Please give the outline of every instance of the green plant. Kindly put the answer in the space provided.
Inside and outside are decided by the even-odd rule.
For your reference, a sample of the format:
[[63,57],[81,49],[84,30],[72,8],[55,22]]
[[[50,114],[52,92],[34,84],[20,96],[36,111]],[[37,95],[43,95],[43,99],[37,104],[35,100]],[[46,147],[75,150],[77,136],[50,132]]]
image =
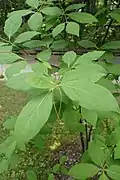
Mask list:
[[[119,149],[120,149],[119,134],[120,122],[119,124],[120,113],[119,106],[115,98],[111,92],[119,88],[112,83],[112,79],[119,75],[119,66],[106,61],[113,55],[109,52],[111,49],[119,46],[119,42],[116,41],[103,44],[98,48],[96,44],[88,40],[82,40],[78,42],[78,37],[81,36],[80,28],[84,27],[84,25],[90,26],[90,24],[99,23],[98,19],[90,13],[77,11],[85,8],[85,4],[73,4],[59,1],[55,2],[51,0],[46,1],[28,0],[26,2],[30,9],[14,11],[9,14],[5,23],[4,32],[7,37],[6,39],[1,38],[0,49],[1,54],[0,59],[0,64],[9,63],[13,64],[7,69],[6,74],[8,78],[6,85],[11,88],[27,92],[31,92],[31,99],[22,110],[17,119],[7,122],[7,128],[10,129],[10,135],[0,146],[0,151],[3,158],[0,164],[0,173],[4,172],[8,167],[11,159],[14,154],[16,149],[25,150],[25,145],[30,141],[38,139],[41,143],[40,149],[44,146],[44,141],[48,135],[52,133],[52,128],[55,121],[63,121],[70,133],[80,132],[82,151],[82,158],[79,164],[72,167],[67,174],[77,179],[82,179],[82,180],[94,177],[99,180],[112,178],[116,180],[120,179],[120,171],[119,160],[120,156]],[[31,65],[33,72],[18,74],[27,65],[27,60],[17,53],[21,48],[26,55],[31,56],[26,50],[25,48],[33,49],[38,47],[42,48],[41,52],[37,53],[36,58],[37,62]],[[65,51],[65,52],[61,59],[60,68],[58,65],[54,73],[53,67],[49,62],[54,50],[59,50],[61,49]],[[95,48],[95,50],[81,55],[76,53],[77,49],[79,45],[88,48]],[[22,18],[24,15],[28,18],[27,23],[22,25]],[[49,179],[54,179],[53,174],[49,174]],[[105,41],[107,34],[105,34],[104,42]],[[103,124],[105,127],[100,128]],[[115,17],[112,13],[111,17]]]

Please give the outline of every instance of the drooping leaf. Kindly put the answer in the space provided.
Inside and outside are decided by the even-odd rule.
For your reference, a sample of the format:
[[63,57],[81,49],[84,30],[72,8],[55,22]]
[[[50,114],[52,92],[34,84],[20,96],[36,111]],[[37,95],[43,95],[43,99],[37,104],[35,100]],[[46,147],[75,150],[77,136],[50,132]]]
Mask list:
[[27,64],[26,61],[21,61],[19,62],[14,63],[9,67],[7,68],[5,73],[8,78],[9,78],[16,74],[20,73],[21,70],[24,69]]
[[8,168],[9,163],[8,160],[4,159],[0,162],[0,174],[1,174],[7,170]]
[[58,25],[53,29],[52,33],[53,37],[55,37],[61,33],[64,29],[65,27],[65,23],[62,23]]
[[27,180],[37,180],[37,177],[35,172],[31,170],[28,170],[26,174],[27,174]]
[[17,32],[20,27],[22,23],[22,18],[20,16],[16,15],[12,16],[10,16],[6,21],[5,23],[4,32],[8,37],[9,39]]
[[36,98],[35,98],[28,102],[26,106],[23,109],[19,115],[15,125],[14,136],[16,140],[16,142],[22,144],[27,142],[31,139],[37,135],[41,128],[44,126],[48,119],[50,115],[52,108],[52,93],[48,92],[46,94],[42,94]]
[[10,53],[12,52],[8,53],[0,53],[0,64],[9,64],[21,59],[23,59],[23,58],[14,53]]
[[82,40],[78,42],[79,45],[84,48],[96,48],[96,44],[91,41],[87,40]]
[[75,4],[69,5],[66,9],[66,11],[70,11],[80,9],[86,6],[85,4],[79,3],[80,4]]
[[40,28],[42,24],[43,18],[41,13],[36,12],[36,13],[32,15],[28,21],[28,25],[31,30],[35,31],[39,30],[37,29]]
[[14,43],[22,43],[31,39],[35,36],[39,34],[39,32],[33,31],[29,31],[25,32],[17,36],[17,38],[16,38]]
[[107,50],[108,48],[108,50],[111,49],[119,49],[120,47],[120,41],[111,41],[109,42],[104,44],[102,47]]
[[62,10],[56,6],[52,7],[46,7],[42,9],[42,13],[46,15],[55,16],[60,16],[62,14]]
[[84,54],[77,59],[75,63],[75,65],[81,64],[85,63],[84,64],[92,63],[90,62],[95,61],[99,59],[105,52],[106,51],[91,51],[93,52],[89,52],[85,54]]
[[91,111],[84,108],[82,108],[81,111],[83,119],[86,119],[88,123],[89,123],[93,126],[96,127],[97,119],[97,113],[95,111]]
[[114,59],[114,56],[112,52],[105,52],[101,58],[102,59],[106,60],[108,63],[112,63]]
[[120,64],[106,64],[106,66],[105,67],[109,74],[110,73],[116,75],[120,75]]
[[23,17],[24,16],[34,13],[33,11],[29,10],[19,10],[15,11],[8,13],[8,17],[15,16]]
[[108,167],[107,171],[107,175],[114,180],[119,180],[120,178],[120,166],[118,165],[110,165],[112,166]]
[[98,11],[97,12],[95,15],[95,17],[97,17],[101,15],[102,14],[104,14],[107,9],[108,8],[104,7]]
[[80,28],[78,23],[74,22],[68,22],[66,28],[66,32],[69,34],[75,35],[79,37],[79,32]]
[[77,22],[85,24],[87,23],[90,24],[96,22],[98,22],[98,20],[92,15],[88,13],[82,12],[74,12],[67,15],[69,16],[69,17]]
[[[79,103],[79,105],[87,109],[102,111],[114,111],[118,112],[118,105],[115,99],[109,91],[105,88],[97,84],[95,84],[85,79],[86,78],[79,79],[75,77],[74,73],[66,73],[61,83],[61,86],[63,90],[70,99],[74,101]],[[101,98],[102,96],[103,98]],[[104,102],[103,100],[104,99]]]
[[51,50],[49,49],[42,51],[41,52],[37,54],[37,58],[41,61],[44,62],[45,61],[49,61],[51,57]]
[[69,68],[73,63],[75,60],[77,56],[75,52],[73,51],[69,51],[65,53],[62,58],[62,61],[68,65]]
[[59,41],[54,41],[52,45],[51,46],[52,49],[57,50],[63,49],[68,46],[68,42],[64,40],[57,40]]
[[32,87],[36,88],[45,89],[53,89],[57,86],[56,85],[53,81],[53,78],[51,77],[49,77],[42,75],[39,76],[39,75],[33,72],[34,73],[31,73],[27,79],[28,85],[29,83]]
[[35,9],[37,9],[39,5],[39,0],[26,0],[26,4],[27,4],[31,7]]
[[110,16],[118,22],[120,22],[120,14],[118,13],[112,12],[111,11]]
[[92,164],[86,163],[80,163],[78,164],[73,166],[70,170],[68,174],[73,177],[77,179],[86,179],[94,176],[99,172],[99,168],[96,166]]
[[22,44],[22,47],[33,49],[35,48],[39,48],[44,46],[45,48],[47,46],[47,42],[44,42],[40,40],[32,40],[27,42],[26,42]]

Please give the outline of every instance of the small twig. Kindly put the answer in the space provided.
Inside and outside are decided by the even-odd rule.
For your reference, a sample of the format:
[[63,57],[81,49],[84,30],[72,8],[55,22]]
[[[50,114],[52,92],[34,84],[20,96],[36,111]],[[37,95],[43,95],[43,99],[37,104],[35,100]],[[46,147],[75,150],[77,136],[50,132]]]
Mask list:
[[88,139],[89,143],[91,140],[92,131],[93,129],[91,125],[89,132]]
[[89,139],[88,132],[88,128],[87,124],[85,124],[85,128],[86,136],[86,151],[88,148]]

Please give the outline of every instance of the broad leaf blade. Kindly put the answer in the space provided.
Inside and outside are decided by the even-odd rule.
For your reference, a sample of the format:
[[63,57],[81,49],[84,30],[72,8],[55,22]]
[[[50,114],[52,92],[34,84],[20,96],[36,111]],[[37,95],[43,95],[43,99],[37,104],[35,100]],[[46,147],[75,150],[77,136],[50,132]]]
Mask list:
[[96,44],[91,41],[87,40],[82,40],[78,42],[79,45],[84,48],[96,48]]
[[79,32],[80,28],[78,23],[74,22],[68,22],[66,28],[66,32],[69,34],[75,35],[79,37]]
[[104,44],[102,47],[103,48],[107,50],[108,48],[108,50],[111,49],[119,49],[120,47],[120,41],[111,41],[109,42]]
[[0,56],[0,64],[9,64],[21,59],[23,59],[23,58],[14,53],[10,53],[12,52],[8,53],[1,53]]
[[1,174],[8,169],[9,162],[8,161],[8,160],[3,159],[0,163],[0,174]]
[[82,12],[75,12],[68,14],[69,17],[77,22],[85,24],[89,23],[87,24],[90,24],[96,22],[98,22],[98,20],[92,15],[88,13]]
[[52,108],[52,93],[48,92],[48,93],[40,95],[40,96],[34,99],[29,102],[28,103],[23,109],[19,115],[15,125],[14,135],[16,139],[16,142],[21,143],[25,143],[27,142],[35,136],[40,131],[47,121],[50,115]]
[[72,65],[75,60],[77,56],[75,52],[73,51],[69,51],[65,53],[62,58],[62,61],[68,65],[68,67],[70,67],[71,63]]
[[42,9],[42,13],[46,15],[53,16],[60,16],[62,14],[62,10],[56,6],[54,7],[46,7]]
[[76,165],[74,165],[71,169],[70,168],[69,175],[77,179],[85,179],[95,176],[99,171],[98,167],[92,164],[84,163],[80,163]]
[[35,172],[31,170],[28,170],[27,173],[27,180],[37,180],[37,177]]
[[15,14],[14,16],[10,16],[6,21],[5,23],[4,32],[8,37],[9,39],[17,32],[20,27],[22,23],[22,18],[21,17],[17,15],[17,17]]
[[[61,83],[61,86],[63,90],[70,99],[79,103],[79,105],[87,109],[95,110],[100,111],[114,111],[118,112],[118,105],[115,99],[109,91],[105,88],[99,85],[93,83],[83,78],[84,79],[76,79],[75,76],[73,78],[74,73],[68,74],[66,73]],[[102,96],[103,98],[101,98]],[[103,100],[104,99],[104,102]]]
[[114,180],[119,180],[120,178],[120,166],[118,165],[110,165],[112,166],[108,167],[107,171],[107,175]]
[[28,21],[28,25],[31,30],[35,31],[39,30],[37,29],[40,28],[42,24],[43,20],[42,14],[37,12],[36,13],[32,15]]
[[80,4],[75,4],[69,5],[66,9],[66,11],[70,11],[80,9],[86,6],[87,5],[80,3],[82,4],[78,3]]
[[45,61],[49,61],[51,57],[52,52],[51,51],[50,49],[46,49],[48,50],[41,51],[41,52],[37,54],[37,58],[41,61],[44,62]]
[[26,0],[26,4],[27,4],[31,7],[35,9],[37,9],[39,5],[39,0]]
[[41,33],[34,31],[28,31],[23,33],[19,35],[18,35],[14,43],[23,43],[23,42],[31,40],[33,37]]
[[61,33],[64,29],[65,27],[65,23],[62,23],[58,25],[53,29],[52,33],[53,37],[55,37]]

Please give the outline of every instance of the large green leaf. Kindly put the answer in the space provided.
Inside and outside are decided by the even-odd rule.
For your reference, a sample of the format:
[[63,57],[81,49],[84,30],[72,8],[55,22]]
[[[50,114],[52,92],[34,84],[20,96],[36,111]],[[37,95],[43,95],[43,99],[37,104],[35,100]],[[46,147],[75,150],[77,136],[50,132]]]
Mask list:
[[112,166],[108,167],[107,171],[107,175],[114,180],[120,180],[120,166],[118,165],[110,165]]
[[88,13],[82,12],[74,12],[67,15],[69,16],[69,17],[77,22],[85,24],[87,23],[90,24],[96,22],[98,22],[98,20],[92,15]]
[[58,25],[53,29],[52,33],[53,37],[55,37],[63,31],[65,27],[65,23],[62,23]]
[[83,119],[86,119],[88,123],[89,123],[93,126],[96,127],[97,120],[98,116],[97,118],[97,113],[95,111],[91,111],[84,108],[82,108],[81,111]]
[[64,40],[57,40],[56,42],[55,40],[51,46],[52,49],[57,50],[63,49],[68,46],[68,42]]
[[31,86],[35,88],[46,89],[53,89],[57,86],[56,85],[53,81],[53,78],[51,77],[43,76],[45,75],[38,76],[38,74],[37,74],[33,72],[34,73],[31,73],[27,79],[27,81]]
[[35,9],[37,9],[39,5],[39,0],[26,0],[26,4],[27,4],[31,7]]
[[120,64],[105,64],[105,68],[108,72],[109,73],[116,75],[120,75]]
[[52,52],[51,51],[50,49],[46,49],[48,50],[41,51],[41,52],[37,54],[37,58],[41,61],[44,62],[45,61],[49,61],[51,57]]
[[75,52],[73,51],[69,51],[65,53],[62,58],[62,61],[68,65],[69,68],[73,63],[75,60],[77,56]]
[[102,47],[105,49],[109,49],[107,50],[112,49],[119,49],[120,47],[120,41],[111,41],[107,43],[105,43]]
[[36,13],[32,15],[28,21],[28,25],[31,30],[35,31],[39,30],[37,29],[40,28],[42,24],[43,20],[42,14],[37,12]]
[[66,9],[66,11],[70,11],[79,9],[85,7],[87,5],[80,3],[82,4],[78,3],[80,4],[75,4],[69,5]]
[[7,68],[5,73],[8,78],[9,78],[18,73],[23,69],[24,69],[27,64],[26,61],[22,61],[14,63],[9,67]]
[[96,44],[91,41],[87,40],[82,40],[77,43],[82,47],[87,48],[96,48]]
[[15,43],[22,43],[31,39],[35,36],[41,33],[34,31],[28,31],[26,32],[25,32],[17,36],[16,40],[15,38]]
[[9,52],[11,53],[0,53],[0,64],[8,64],[16,61],[17,60],[24,59],[16,54]]
[[87,64],[93,62],[91,61],[96,61],[97,60],[106,52],[104,51],[91,51],[93,52],[89,52],[85,54],[84,54],[77,59],[74,66],[81,64]]
[[13,15],[15,16],[10,16],[6,21],[5,23],[4,32],[8,37],[9,39],[17,32],[20,27],[22,23],[22,18],[18,15]]
[[72,73],[66,73],[61,83],[61,86],[63,90],[70,99],[79,103],[79,105],[87,109],[95,110],[100,111],[118,111],[118,105],[115,99],[111,93],[105,88],[99,85],[95,84],[88,80],[84,78],[80,79],[80,77],[78,80],[78,76],[77,74],[75,78],[74,72]]
[[9,162],[7,161],[9,160],[3,159],[0,163],[0,174],[1,174],[8,169]]
[[96,166],[92,164],[86,163],[80,163],[76,165],[75,165],[70,169],[69,174],[71,176],[77,179],[86,179],[94,176],[99,172],[99,168]]
[[28,15],[34,13],[33,11],[29,10],[18,10],[16,11],[15,11],[8,13],[8,17],[13,16],[20,16],[20,17]]
[[112,18],[116,20],[118,22],[120,22],[120,14],[119,13],[111,12],[110,14]]
[[68,22],[66,28],[66,32],[70,34],[75,35],[79,37],[79,32],[80,28],[78,23],[74,22]]
[[42,9],[42,13],[47,15],[54,16],[58,16],[62,14],[62,10],[56,6],[52,7],[46,7]]
[[16,142],[21,143],[25,143],[29,141],[31,139],[36,135],[37,135],[40,130],[44,126],[48,119],[50,115],[52,108],[52,93],[48,92],[45,94],[43,94],[34,99],[33,99],[27,103],[27,104],[23,109],[19,115],[15,125],[14,135],[16,140]]
[[83,78],[85,78],[91,81],[96,82],[104,76],[105,76],[107,72],[106,71],[102,66],[96,64],[90,63],[92,64],[80,64],[80,65],[76,67],[75,74],[75,76],[82,79]]

